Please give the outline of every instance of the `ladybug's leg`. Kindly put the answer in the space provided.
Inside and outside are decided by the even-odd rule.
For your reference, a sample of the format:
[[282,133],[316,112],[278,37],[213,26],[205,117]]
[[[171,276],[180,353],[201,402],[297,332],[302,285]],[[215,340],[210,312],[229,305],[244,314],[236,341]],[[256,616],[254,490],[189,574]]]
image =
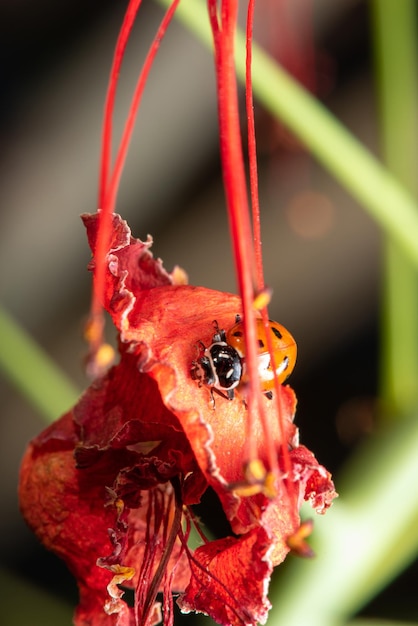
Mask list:
[[232,389],[228,389],[225,394],[222,390],[215,388],[217,387],[211,387],[211,394],[213,406],[214,409],[215,407],[215,400],[214,393],[218,394],[220,396],[225,399],[229,400],[233,400],[235,396],[234,394],[234,390]]
[[212,409],[215,410],[215,404],[216,406],[214,394],[214,389],[212,386],[210,389],[211,402],[212,404]]
[[213,324],[215,332],[215,333],[212,339],[213,342],[225,342],[226,344],[226,333],[224,329],[220,329],[217,320],[213,320],[212,324]]
[[212,342],[224,341],[224,339],[222,336],[223,333],[224,335],[224,331],[220,330],[219,327],[217,320],[213,320],[212,322],[214,329],[215,333],[212,340],[214,341]]

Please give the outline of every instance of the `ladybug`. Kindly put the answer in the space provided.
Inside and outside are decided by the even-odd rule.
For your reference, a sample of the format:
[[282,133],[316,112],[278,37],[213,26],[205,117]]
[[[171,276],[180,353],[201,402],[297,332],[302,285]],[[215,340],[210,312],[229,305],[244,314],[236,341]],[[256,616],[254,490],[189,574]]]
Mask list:
[[[208,348],[201,342],[199,342],[201,353],[198,359],[193,362],[191,373],[193,379],[199,381],[199,385],[205,384],[211,387],[212,394],[215,390],[221,395],[231,401],[234,397],[234,390],[240,383],[242,376],[243,367],[241,358],[236,349],[227,343],[226,338],[225,331],[219,329],[216,321],[214,321],[215,331],[211,344]],[[214,405],[214,399],[212,395],[212,400]]]
[[[296,362],[297,348],[296,343],[293,337],[285,327],[278,323],[270,320],[268,326],[271,337],[271,342],[278,381],[282,384],[286,380],[293,370]],[[268,345],[265,327],[262,319],[256,318],[256,328],[258,343],[258,372],[261,383],[261,388],[267,397],[271,398],[274,387],[274,374],[268,349]],[[243,375],[245,379],[245,356],[246,352],[245,347],[244,327],[240,315],[236,315],[236,324],[225,333],[225,340],[229,346],[233,347],[240,357],[243,364]]]
[[[218,324],[214,320],[215,332],[211,345],[207,347],[199,341],[201,352],[199,358],[193,362],[191,372],[192,378],[199,381],[199,385],[205,384],[211,387],[211,392],[215,391],[229,400],[234,399],[234,389],[246,379],[245,366],[245,358],[246,354],[243,323],[237,314],[235,324],[227,331],[219,329]],[[294,369],[297,351],[296,342],[287,329],[280,324],[270,320],[268,326],[272,334],[271,340],[278,381],[282,384],[288,377]],[[274,376],[263,319],[256,318],[256,326],[258,345],[258,372],[261,383],[261,390],[269,399],[273,397],[272,391],[274,387]]]

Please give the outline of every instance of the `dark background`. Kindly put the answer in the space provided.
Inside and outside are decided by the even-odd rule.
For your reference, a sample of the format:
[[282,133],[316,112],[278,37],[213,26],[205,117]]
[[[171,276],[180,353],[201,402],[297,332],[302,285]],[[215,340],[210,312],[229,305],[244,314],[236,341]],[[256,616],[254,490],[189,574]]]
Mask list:
[[[89,306],[90,277],[86,269],[89,253],[79,213],[96,210],[102,112],[111,59],[125,4],[109,0],[82,2],[23,1],[8,0],[0,4],[1,97],[0,112],[0,239],[1,299],[8,310],[25,326],[81,389],[87,384],[82,367],[83,345],[80,332]],[[340,466],[360,440],[373,432],[377,389],[381,265],[380,234],[370,218],[279,124],[257,107],[256,113],[260,160],[260,189],[266,281],[274,290],[270,316],[285,324],[298,340],[299,360],[290,382],[298,394],[297,420],[302,440],[337,477]],[[177,263],[189,273],[190,282],[232,292],[236,291],[219,165],[213,58],[176,23],[170,27],[147,86],[118,199],[118,211],[128,220],[134,235],[143,238],[150,232],[154,238],[154,254],[163,258],[167,270]],[[285,15],[283,2],[258,1],[258,36],[363,142],[378,154],[378,119],[375,100],[368,2],[349,0],[293,1],[293,19]],[[38,545],[19,516],[16,493],[18,465],[27,441],[44,427],[41,420],[21,396],[1,380],[0,485],[2,496],[0,523],[0,551],[3,570],[18,577],[11,589],[27,599],[31,594],[20,583],[32,583],[75,606],[77,596],[74,582],[62,564]],[[162,12],[151,0],[145,0],[127,53],[118,94],[115,133],[120,133],[137,73]],[[412,567],[365,609],[364,615],[418,619],[415,597],[417,566]],[[41,607],[34,611],[29,626],[48,623]],[[206,524],[223,533],[216,515],[205,515]]]

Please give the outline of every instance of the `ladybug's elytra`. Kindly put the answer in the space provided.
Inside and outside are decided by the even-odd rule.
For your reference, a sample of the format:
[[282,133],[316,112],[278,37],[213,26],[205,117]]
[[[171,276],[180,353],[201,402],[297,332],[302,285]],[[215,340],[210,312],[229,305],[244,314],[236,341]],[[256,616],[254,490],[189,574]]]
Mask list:
[[[275,321],[269,320],[268,327],[270,333],[272,350],[276,373],[278,380],[281,385],[286,380],[293,370],[296,362],[297,350],[296,342],[290,332],[282,325]],[[261,318],[256,318],[256,329],[258,344],[258,372],[261,383],[261,387],[262,391],[270,396],[271,392],[274,388],[274,375],[264,323]],[[237,315],[235,325],[226,332],[226,342],[237,351],[243,362],[243,370],[245,370],[245,361],[246,351],[245,347],[244,326],[239,315]]]
[[[206,347],[200,342],[201,353],[199,357],[193,364],[191,373],[193,378],[201,384],[207,385],[231,401],[234,397],[234,390],[240,383],[245,381],[245,362],[246,352],[245,348],[244,327],[239,315],[237,315],[235,324],[227,331],[219,329],[216,321],[214,322],[215,332],[210,346]],[[295,365],[297,351],[296,342],[287,329],[277,322],[269,321],[268,327],[271,332],[271,343],[276,372],[279,383],[283,383],[291,373]],[[267,397],[271,398],[274,387],[274,374],[270,356],[265,328],[262,319],[256,318],[256,325],[258,348],[258,372],[261,384],[261,390]]]

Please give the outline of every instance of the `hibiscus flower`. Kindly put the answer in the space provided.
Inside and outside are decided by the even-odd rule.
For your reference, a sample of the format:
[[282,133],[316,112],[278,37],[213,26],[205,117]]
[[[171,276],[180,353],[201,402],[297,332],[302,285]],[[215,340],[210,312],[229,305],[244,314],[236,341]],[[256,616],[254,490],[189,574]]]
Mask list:
[[[256,186],[255,142],[253,125],[249,144],[253,214],[252,224],[248,209],[233,59],[233,47],[238,1],[207,2],[214,43],[219,109],[221,157],[240,296],[188,285],[185,273],[179,267],[169,274],[150,252],[152,241],[134,239],[126,222],[114,212],[118,183],[147,73],[179,0],[173,0],[164,17],[141,73],[112,173],[110,169],[112,112],[121,62],[140,0],[130,0],[116,49],[105,111],[98,214],[83,216],[92,253],[93,297],[88,336],[91,348],[89,370],[96,378],[73,408],[31,442],[22,461],[19,490],[23,515],[43,543],[63,558],[79,583],[80,601],[75,617],[75,626],[151,626],[163,620],[172,625],[174,597],[182,612],[199,611],[223,625],[247,626],[265,622],[270,606],[267,594],[272,571],[292,549],[307,556],[310,552],[305,540],[311,525],[300,522],[299,509],[306,499],[319,514],[325,512],[336,494],[329,474],[299,442],[294,419],[297,398],[291,388],[277,380],[267,396],[260,389],[255,314],[266,318],[268,293],[263,284]],[[202,349],[234,325],[238,316],[242,319],[245,356],[238,356],[237,379],[233,394],[215,394],[206,379],[195,375]],[[193,510],[209,488],[216,494],[231,529],[225,537],[209,540]],[[118,333],[118,363],[108,368],[109,351],[102,344],[103,308],[108,312]],[[274,355],[270,345],[265,365],[273,371]],[[200,536],[200,546],[191,548],[191,531]],[[253,109],[248,89],[248,110]],[[238,376],[245,364],[245,376]]]
[[[265,623],[270,606],[267,594],[272,569],[283,560],[300,535],[299,507],[307,499],[318,513],[326,511],[336,494],[329,474],[299,441],[294,419],[296,399],[290,386],[280,385],[280,403],[262,396],[264,417],[252,415],[252,450],[256,449],[258,466],[269,468],[268,451],[273,449],[278,462],[269,488],[266,475],[251,483],[248,473],[248,406],[239,390],[232,401],[217,395],[214,407],[209,387],[198,385],[191,375],[197,342],[210,343],[215,318],[220,329],[230,327],[241,310],[240,297],[185,284],[185,273],[177,268],[169,274],[150,252],[151,241],[133,239],[127,223],[114,214],[106,261],[104,305],[119,333],[119,362],[87,389],[73,409],[35,438],[29,445],[22,463],[19,489],[22,514],[44,544],[63,558],[78,581],[80,601],[75,618],[76,626],[151,625],[161,621],[161,607],[166,625],[173,621],[173,594],[183,612],[198,611],[210,615],[217,623],[239,625]],[[192,511],[209,487],[216,493],[231,527],[231,535],[208,541]],[[91,269],[96,272],[95,253],[99,220],[97,215],[83,215],[93,256]],[[201,545],[192,551],[188,541],[192,526],[200,529]],[[129,604],[122,597],[124,590],[132,589],[133,599]],[[263,422],[266,418],[269,426],[267,442]],[[162,607],[157,594],[163,593]]]

